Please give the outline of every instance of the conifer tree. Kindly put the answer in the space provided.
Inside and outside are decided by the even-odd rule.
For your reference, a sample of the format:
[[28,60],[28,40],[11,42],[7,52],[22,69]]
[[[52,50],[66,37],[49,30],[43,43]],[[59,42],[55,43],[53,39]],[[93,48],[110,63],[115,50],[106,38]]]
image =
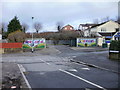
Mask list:
[[17,17],[16,16],[9,22],[8,27],[8,34],[15,31],[23,29],[22,28],[22,26],[21,26],[19,21]]

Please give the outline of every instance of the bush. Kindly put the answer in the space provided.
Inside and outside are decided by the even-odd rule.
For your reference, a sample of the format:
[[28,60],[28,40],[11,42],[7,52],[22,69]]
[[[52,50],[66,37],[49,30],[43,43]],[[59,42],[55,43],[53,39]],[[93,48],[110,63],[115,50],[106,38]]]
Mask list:
[[14,32],[13,32],[8,35],[8,41],[11,42],[22,42],[23,43],[24,42],[26,37],[24,32],[20,31],[22,30],[18,30]]
[[115,41],[115,40],[111,42],[109,50],[111,50],[120,51],[120,39],[119,41]]

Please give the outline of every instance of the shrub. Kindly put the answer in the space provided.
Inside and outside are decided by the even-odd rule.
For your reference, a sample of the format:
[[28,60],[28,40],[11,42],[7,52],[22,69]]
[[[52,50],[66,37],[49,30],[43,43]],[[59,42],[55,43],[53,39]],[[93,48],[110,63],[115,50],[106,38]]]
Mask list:
[[11,42],[22,42],[23,43],[24,42],[26,37],[24,32],[20,31],[22,30],[18,30],[14,32],[13,32],[8,35],[8,41]]
[[111,50],[120,51],[120,39],[119,41],[115,41],[115,40],[111,42],[109,50]]

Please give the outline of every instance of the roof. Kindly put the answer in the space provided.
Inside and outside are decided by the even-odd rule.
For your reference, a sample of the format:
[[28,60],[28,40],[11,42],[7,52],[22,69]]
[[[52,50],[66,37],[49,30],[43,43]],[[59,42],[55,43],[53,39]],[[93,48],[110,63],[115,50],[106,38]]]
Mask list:
[[105,22],[104,22],[100,24],[95,25],[90,28],[92,28],[102,25],[108,22],[109,21]]
[[68,24],[69,25],[66,25],[62,28],[69,26],[73,28],[73,26],[72,26]]
[[[105,22],[104,22],[100,24],[95,25],[90,28],[93,28],[99,26],[111,21],[113,22],[115,21],[110,20]],[[117,23],[116,21],[115,23]]]
[[67,25],[63,27],[62,26],[62,31],[65,27],[69,26],[73,28],[74,30],[74,27],[68,24],[69,25]]
[[96,24],[80,24],[79,27],[80,25],[84,27],[86,26],[86,27],[98,25]]

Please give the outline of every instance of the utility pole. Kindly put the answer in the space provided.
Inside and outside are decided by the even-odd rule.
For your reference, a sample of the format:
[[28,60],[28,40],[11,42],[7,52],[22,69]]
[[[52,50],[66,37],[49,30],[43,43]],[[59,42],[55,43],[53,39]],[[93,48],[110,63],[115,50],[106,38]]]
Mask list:
[[[34,50],[34,46],[33,35],[33,31],[32,34],[32,54]],[[32,24],[33,26],[33,21],[34,17],[32,17]]]

